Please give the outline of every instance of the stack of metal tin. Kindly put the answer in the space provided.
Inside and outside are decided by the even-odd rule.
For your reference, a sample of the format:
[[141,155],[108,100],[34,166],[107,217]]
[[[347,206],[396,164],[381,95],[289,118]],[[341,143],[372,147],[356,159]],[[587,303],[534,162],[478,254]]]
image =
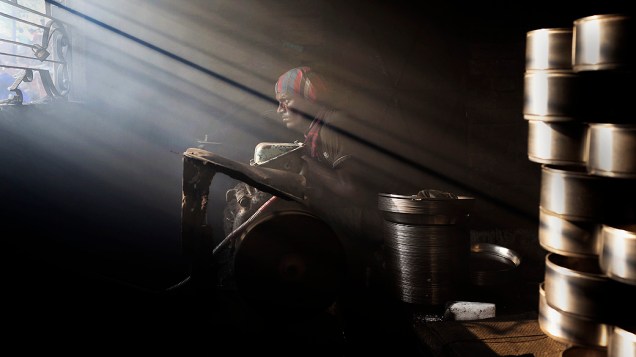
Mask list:
[[528,159],[541,164],[542,171],[539,216],[539,243],[547,251],[544,282],[539,291],[539,324],[542,330],[553,339],[572,345],[597,348],[607,352],[607,356],[636,356],[636,207],[636,115],[628,106],[634,98],[634,40],[633,21],[628,15],[593,15],[577,19],[572,28],[549,28],[527,32],[523,114],[528,123]]
[[474,202],[472,197],[449,195],[403,195],[379,193],[378,206],[384,217],[385,256],[386,268],[390,287],[398,298],[407,303],[436,306],[458,298],[462,290],[467,286],[469,274],[470,238],[468,223],[469,214]]

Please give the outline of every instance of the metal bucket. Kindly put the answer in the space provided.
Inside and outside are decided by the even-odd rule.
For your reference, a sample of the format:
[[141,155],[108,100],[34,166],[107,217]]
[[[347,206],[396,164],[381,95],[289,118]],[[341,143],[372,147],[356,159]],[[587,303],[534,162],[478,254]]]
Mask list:
[[385,220],[396,223],[419,225],[438,225],[461,224],[466,223],[467,219],[475,201],[474,197],[462,196],[455,198],[423,198],[416,195],[403,195],[383,193],[378,193],[378,208],[381,212]]
[[468,229],[460,225],[410,225],[385,221],[384,225],[386,270],[393,290],[402,301],[415,304],[440,305],[457,298],[468,282],[469,243],[470,238]]
[[[474,198],[449,194],[438,197],[431,197],[420,195],[400,195],[381,193],[378,196],[378,206],[384,217],[383,232],[384,238],[386,270],[391,288],[398,298],[407,303],[431,305],[439,305],[458,298],[468,282],[468,268],[470,253],[470,234],[467,226],[469,214],[474,202]],[[442,192],[433,190],[427,192]]]

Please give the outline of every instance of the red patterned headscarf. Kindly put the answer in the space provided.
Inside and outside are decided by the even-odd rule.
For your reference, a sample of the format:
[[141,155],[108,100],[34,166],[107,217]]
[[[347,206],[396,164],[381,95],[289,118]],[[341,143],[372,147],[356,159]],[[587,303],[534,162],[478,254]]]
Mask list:
[[[275,86],[275,91],[276,95],[283,93],[295,95],[299,95],[308,100],[315,102],[319,100],[323,100],[327,92],[323,81],[320,76],[313,72],[310,67],[303,66],[291,69],[280,76]],[[320,118],[314,118],[308,130],[305,134],[305,145],[311,157],[319,157],[318,148],[319,143],[318,141],[323,122]]]
[[295,95],[299,95],[306,99],[313,101],[320,100],[326,93],[326,89],[323,80],[307,66],[304,66],[291,69],[280,76],[275,86],[275,94],[286,93]]

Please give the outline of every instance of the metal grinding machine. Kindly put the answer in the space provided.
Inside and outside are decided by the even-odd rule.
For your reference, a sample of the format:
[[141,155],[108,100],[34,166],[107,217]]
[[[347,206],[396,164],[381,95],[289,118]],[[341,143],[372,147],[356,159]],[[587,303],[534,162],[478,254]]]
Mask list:
[[[236,288],[243,301],[254,311],[274,313],[278,316],[296,317],[310,314],[323,310],[331,305],[338,295],[345,269],[345,255],[339,239],[330,226],[304,208],[304,191],[303,178],[297,172],[299,162],[293,153],[298,151],[299,145],[288,144],[283,147],[274,143],[264,143],[256,147],[255,158],[251,164],[240,163],[202,149],[190,148],[184,154],[182,217],[182,247],[192,266],[191,278],[195,287],[213,295],[217,279],[217,254],[229,246],[232,251],[231,264]],[[253,202],[254,208],[234,221],[230,233],[220,243],[215,244],[209,227],[206,222],[206,213],[211,182],[216,173],[226,174],[266,196],[261,202]],[[250,195],[241,198],[233,197],[239,206],[247,205]]]

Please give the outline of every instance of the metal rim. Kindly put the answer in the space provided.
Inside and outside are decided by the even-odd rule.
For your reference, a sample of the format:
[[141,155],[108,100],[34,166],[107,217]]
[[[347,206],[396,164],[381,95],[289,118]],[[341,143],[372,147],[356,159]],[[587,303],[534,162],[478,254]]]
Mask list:
[[636,257],[636,224],[622,225],[612,226],[604,224],[600,233],[600,238],[602,245],[600,256],[600,266],[602,271],[612,279],[631,285],[636,285]]
[[546,32],[553,33],[572,33],[572,29],[570,28],[542,28],[533,30],[527,32],[526,36],[529,37],[536,35],[538,33]]
[[636,357],[636,331],[629,331],[620,327],[615,326],[612,331],[608,347],[608,357]]
[[504,258],[512,263],[512,268],[517,268],[521,263],[521,256],[517,253],[511,249],[498,245],[490,243],[476,243],[471,246],[471,252],[479,254],[479,253],[488,254]]
[[470,268],[470,278],[471,284],[478,286],[488,286],[499,285],[509,283],[514,280],[517,276],[518,269],[522,261],[521,256],[514,251],[505,247],[489,243],[475,243],[471,245]]
[[623,178],[636,178],[636,125],[623,124],[589,123],[589,144],[587,168],[591,174],[610,177]]
[[579,81],[580,83],[579,75],[571,70],[530,70],[525,72],[523,82],[523,110],[524,117],[537,116],[549,118],[549,117],[568,118],[573,122],[578,117],[579,107],[572,104],[577,102],[580,96]]
[[546,290],[546,300],[549,305],[564,312],[599,320],[605,321],[615,318],[624,297],[618,296],[621,289],[614,284],[611,279],[602,273],[598,264],[598,258],[586,258],[570,257],[549,253],[546,257],[544,282]]
[[623,20],[630,19],[631,17],[627,15],[619,14],[600,14],[596,15],[593,15],[584,17],[577,19],[572,24],[576,25],[587,22],[594,21],[605,20],[609,21],[616,20]]
[[572,68],[575,72],[596,71],[620,71],[624,70],[628,72],[633,70],[633,56],[628,48],[633,40],[629,22],[632,18],[626,15],[618,14],[604,14],[584,17],[574,21]]
[[[466,216],[474,204],[475,198],[467,196],[457,196],[457,198],[421,198],[414,195],[402,195],[378,193],[378,207],[380,211],[390,213],[410,215],[433,216],[445,216],[450,220],[457,217]],[[396,222],[399,223],[411,223],[409,222]],[[400,217],[404,219],[409,219],[406,217]]]
[[632,204],[636,197],[636,182],[628,179],[617,179],[593,175],[587,172],[586,166],[564,166],[542,165],[540,201],[540,206],[551,212],[573,220],[592,220],[602,222],[629,222],[636,218],[636,207]]
[[550,252],[566,256],[581,257],[598,257],[601,249],[601,240],[599,234],[601,227],[601,223],[590,220],[571,220],[549,211],[539,206],[539,242],[542,247]]
[[545,284],[541,283],[539,289],[539,316],[538,320],[540,329],[547,335],[556,340],[562,343],[596,347],[607,347],[609,338],[613,326],[598,321],[562,311],[549,305],[546,297]]
[[576,165],[584,165],[586,161],[586,148],[588,132],[588,128],[586,124],[579,122],[552,123],[539,120],[528,120],[528,158],[533,161],[545,164],[561,165],[565,164]]

